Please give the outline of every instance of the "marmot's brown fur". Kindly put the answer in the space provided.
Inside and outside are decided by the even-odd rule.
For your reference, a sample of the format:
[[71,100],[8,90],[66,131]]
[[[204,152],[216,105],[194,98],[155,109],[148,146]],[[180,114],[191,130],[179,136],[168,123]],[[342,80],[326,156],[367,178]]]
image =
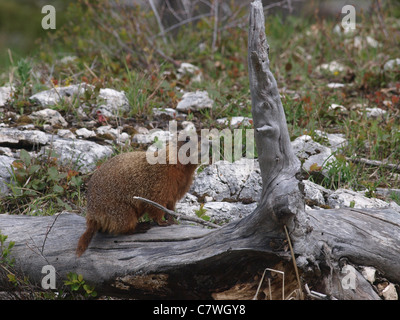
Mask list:
[[[146,213],[159,225],[169,225],[174,222],[172,217],[163,220],[164,212],[142,201],[133,199],[134,196],[139,196],[156,202],[171,210],[175,209],[176,202],[183,197],[190,187],[197,164],[181,164],[179,160],[174,162],[169,161],[170,157],[169,146],[158,152],[166,152],[166,164],[150,164],[147,160],[145,151],[124,153],[114,157],[103,164],[95,172],[89,181],[87,199],[87,211],[86,216],[87,228],[79,240],[76,252],[78,257],[86,250],[92,238],[97,231],[120,234],[137,232],[138,219]],[[186,142],[178,142],[177,151],[181,145]],[[172,159],[178,159],[177,153]]]

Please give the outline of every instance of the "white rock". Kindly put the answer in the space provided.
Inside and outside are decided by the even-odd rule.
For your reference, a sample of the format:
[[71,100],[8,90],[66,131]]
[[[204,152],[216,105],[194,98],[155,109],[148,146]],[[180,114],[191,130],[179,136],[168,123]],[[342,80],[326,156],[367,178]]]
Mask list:
[[124,92],[108,88],[100,89],[98,100],[98,104],[99,106],[97,110],[101,112],[103,116],[109,117],[113,117],[120,116],[125,112],[129,111],[129,102]]
[[173,134],[169,131],[165,131],[158,129],[154,129],[149,131],[149,133],[145,134],[141,134],[139,133],[134,135],[132,139],[132,142],[143,144],[147,144],[152,143],[154,142],[156,138],[160,141],[165,142],[170,140],[173,136]]
[[375,192],[385,197],[391,197],[389,196],[394,195],[400,198],[400,189],[390,188],[376,188],[376,190]]
[[[342,34],[346,36],[352,36],[356,33],[357,29],[345,28],[343,28],[341,24],[336,24],[333,30],[333,32],[337,34],[338,35],[342,35]],[[357,24],[358,27],[360,27],[360,24]]]
[[366,279],[366,280],[372,284],[375,282],[376,278],[376,269],[372,267],[371,267],[366,266],[362,267],[362,274]]
[[48,146],[46,146],[41,149],[41,153],[43,153],[47,150],[55,152],[59,157],[60,162],[65,165],[70,166],[74,169],[86,173],[93,171],[96,167],[96,162],[101,159],[112,155],[113,151],[111,147],[100,145],[94,142],[90,141],[77,139],[73,140],[65,139],[56,139]]
[[45,123],[49,123],[53,126],[56,125],[60,125],[64,127],[69,125],[65,119],[64,119],[58,111],[51,109],[44,109],[32,113],[32,114],[28,116],[33,119],[37,119],[47,122]]
[[397,59],[392,59],[388,61],[384,64],[384,70],[387,71],[393,70],[398,69],[396,70],[400,69],[400,58],[395,58]]
[[332,88],[340,88],[345,87],[345,84],[341,83],[329,83],[328,82],[327,87]]
[[377,107],[373,107],[375,108],[365,108],[367,115],[366,113],[367,118],[372,119],[376,119],[376,118],[384,116],[387,112],[387,111]]
[[230,125],[231,128],[236,128],[242,125],[242,124],[245,126],[251,126],[252,124],[252,119],[247,117],[239,116],[235,116],[229,119],[227,118],[216,119],[217,123],[225,125]]
[[6,183],[10,183],[11,177],[11,169],[10,167],[12,164],[16,159],[12,157],[9,157],[4,155],[0,155],[0,200],[3,195],[4,195],[8,194],[9,190],[9,189]]
[[167,115],[172,118],[181,117],[186,117],[186,115],[179,112],[176,111],[178,110],[171,108],[153,108],[153,113],[155,116],[166,115]]
[[[253,212],[257,206],[257,203],[244,204],[239,202],[235,203],[223,202],[212,201],[204,203],[203,209],[207,211],[203,214],[209,217],[211,221],[218,223],[225,223],[243,218]],[[195,200],[189,199],[188,200],[186,196],[176,204],[176,208],[177,212],[182,213],[186,215],[195,217],[197,212],[200,208],[200,204]],[[197,199],[195,196],[188,194],[195,199]]]
[[12,128],[0,127],[0,143],[13,144],[27,144],[32,146],[39,145],[43,145],[47,144],[50,140],[51,136],[41,131],[37,130],[20,130],[17,128]]
[[325,139],[327,139],[328,143],[328,147],[330,147],[333,152],[335,152],[339,149],[344,147],[347,146],[348,142],[344,137],[344,134],[332,134],[324,132],[319,130],[315,130],[315,133],[319,136]]
[[203,209],[207,210],[205,214],[213,220],[218,223],[224,223],[234,221],[242,218],[248,215],[254,211],[257,206],[256,202],[249,204],[244,204],[240,202],[235,203],[223,202],[205,202]]
[[57,135],[61,138],[70,139],[75,139],[76,137],[76,135],[74,133],[67,129],[60,129],[57,131]]
[[109,134],[111,129],[112,129],[112,126],[110,125],[103,125],[105,126],[101,126],[96,129],[97,134],[103,135],[105,134]]
[[343,208],[347,207],[362,208],[393,208],[390,203],[384,201],[376,198],[369,198],[365,196],[363,192],[357,192],[352,190],[342,189],[340,188],[329,195],[327,200],[327,204],[333,208]]
[[183,121],[181,125],[182,125],[183,129],[183,131],[187,132],[189,134],[196,134],[196,128],[194,124],[192,123],[194,122],[188,121]]
[[258,162],[256,160],[243,158],[232,163],[225,161],[217,161],[215,164],[205,167],[203,171],[197,175],[195,180],[191,187],[191,193],[200,197],[211,197],[217,202],[226,200],[231,201],[237,201],[256,202],[259,200],[262,189],[262,185]]
[[61,65],[62,64],[68,64],[73,63],[79,58],[75,56],[66,56],[64,57],[60,60]]
[[336,61],[331,61],[333,62],[323,64],[317,67],[316,70],[319,72],[324,71],[329,72],[333,74],[337,73],[341,73],[346,71],[347,67],[340,63]]
[[85,128],[81,128],[75,131],[75,133],[76,135],[87,139],[88,138],[97,136],[95,135],[97,134],[93,131],[89,130]]
[[192,76],[192,77],[191,81],[196,82],[201,82],[203,79],[202,73],[200,69],[192,64],[183,62],[185,63],[182,63],[177,71],[177,79],[181,79],[184,75],[188,75]]
[[[296,156],[304,161],[303,165],[303,169],[310,171],[310,167],[315,164],[320,167],[324,167],[329,163],[337,159],[334,157],[331,149],[316,142],[312,140],[312,136],[304,135],[297,138],[292,142],[292,146]],[[324,175],[325,171],[323,168],[322,172]]]
[[211,109],[213,106],[214,101],[210,99],[207,91],[197,91],[195,92],[188,92],[184,94],[181,101],[179,101],[178,106],[177,104],[176,110],[186,112],[191,111],[195,111],[205,109]]
[[12,95],[14,88],[10,86],[3,86],[5,87],[0,87],[0,107],[4,106],[8,100],[10,100],[12,97]]
[[75,96],[79,94],[80,95],[84,94],[86,87],[91,86],[84,83],[77,85],[73,85],[62,87],[56,87],[49,90],[44,91],[37,93],[30,97],[30,100],[37,101],[43,106],[49,106],[54,105],[58,103],[63,99],[68,98]]
[[393,106],[393,105],[392,101],[388,100],[384,100],[383,102],[382,100],[382,104],[387,107],[389,108]]
[[107,126],[102,126],[98,128],[96,130],[98,134],[102,135],[107,134],[111,135],[116,142],[116,143],[120,144],[121,143],[125,143],[125,142],[130,140],[130,136],[126,132],[122,132],[123,128],[121,127],[116,128],[112,128],[111,125],[105,125]]
[[328,110],[337,110],[343,113],[346,113],[347,111],[347,110],[344,106],[337,104],[332,103],[334,104],[331,104],[328,108]]
[[382,291],[382,295],[385,300],[398,300],[398,295],[394,284],[393,283],[389,283],[387,287]]
[[9,157],[13,157],[13,153],[11,149],[7,147],[0,147],[0,155],[4,155]]
[[[97,99],[98,105],[98,109],[105,117],[111,117],[120,116],[124,112],[129,111],[129,103],[124,92],[108,88],[101,88]],[[57,87],[44,91],[38,93],[30,97],[31,100],[39,102],[43,106],[48,106],[57,104],[63,99],[70,99],[75,96],[84,94],[88,88],[93,88],[93,86],[84,83],[76,85],[72,85],[63,87]]]
[[138,126],[136,127],[135,128],[135,129],[138,135],[139,134],[149,134],[149,130],[146,127]]
[[325,197],[327,197],[332,191],[325,188],[308,180],[303,180],[305,196],[306,199],[311,201],[313,204],[317,206],[326,205]]
[[355,38],[354,36],[354,47],[360,50],[363,49],[364,49],[368,46],[372,48],[377,48],[383,46],[378,41],[373,38],[369,36],[368,36],[364,38],[360,36],[356,36]]

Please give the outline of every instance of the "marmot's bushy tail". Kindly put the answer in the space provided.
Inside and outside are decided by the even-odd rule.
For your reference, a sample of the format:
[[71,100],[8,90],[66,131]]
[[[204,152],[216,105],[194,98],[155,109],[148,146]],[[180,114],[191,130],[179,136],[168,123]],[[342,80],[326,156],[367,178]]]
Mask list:
[[94,235],[99,229],[98,225],[95,221],[89,220],[87,222],[87,228],[80,238],[77,246],[76,253],[76,254],[79,258],[87,248],[91,240]]

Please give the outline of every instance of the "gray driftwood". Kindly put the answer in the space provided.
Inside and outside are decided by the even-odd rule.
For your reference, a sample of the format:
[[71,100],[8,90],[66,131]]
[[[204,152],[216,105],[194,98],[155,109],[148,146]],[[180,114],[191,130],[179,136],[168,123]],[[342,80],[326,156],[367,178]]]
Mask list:
[[[263,271],[267,268],[283,271],[285,275],[285,290],[286,296],[294,292],[298,285],[284,228],[288,228],[300,274],[302,289],[306,283],[311,290],[339,299],[379,299],[371,286],[359,273],[355,273],[355,288],[345,288],[341,271],[345,264],[373,266],[390,281],[400,284],[400,214],[390,210],[373,211],[348,209],[305,211],[301,183],[298,179],[300,164],[292,151],[283,109],[275,80],[269,68],[268,47],[264,27],[264,18],[261,1],[251,3],[249,34],[249,73],[255,134],[263,183],[263,191],[259,205],[253,213],[239,221],[232,222],[218,229],[206,229],[196,226],[177,225],[166,227],[154,227],[144,234],[114,236],[97,233],[87,251],[78,259],[75,255],[76,244],[85,227],[85,218],[67,212],[55,217],[0,216],[0,231],[16,243],[12,252],[18,268],[31,279],[40,282],[44,275],[41,271],[44,265],[52,264],[57,272],[57,285],[61,285],[68,272],[82,274],[87,282],[93,284],[99,294],[114,295],[133,298],[193,298],[252,299],[257,290]],[[272,272],[265,276],[272,279],[271,290],[263,283],[260,288],[258,298],[264,298],[272,291],[273,298],[281,299],[282,293],[280,274]]]

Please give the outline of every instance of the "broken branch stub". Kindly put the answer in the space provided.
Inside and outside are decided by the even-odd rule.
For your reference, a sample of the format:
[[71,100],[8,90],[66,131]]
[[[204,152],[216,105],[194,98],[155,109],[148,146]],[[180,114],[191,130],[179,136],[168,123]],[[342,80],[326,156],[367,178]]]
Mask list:
[[261,1],[255,0],[251,5],[249,28],[248,51],[249,76],[252,104],[252,112],[255,129],[255,137],[263,183],[263,189],[261,201],[269,217],[279,224],[290,224],[291,218],[304,212],[304,201],[301,189],[301,184],[297,177],[300,172],[300,162],[293,152],[287,127],[286,120],[276,81],[269,67],[269,48],[265,33],[265,25],[263,9]]

